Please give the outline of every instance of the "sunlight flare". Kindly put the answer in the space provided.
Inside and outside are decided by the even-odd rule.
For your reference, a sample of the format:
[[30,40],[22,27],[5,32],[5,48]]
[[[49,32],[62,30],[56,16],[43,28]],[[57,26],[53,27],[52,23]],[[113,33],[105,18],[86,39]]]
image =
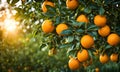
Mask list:
[[17,22],[13,19],[6,19],[4,22],[4,26],[5,30],[9,32],[13,32],[16,31],[18,22]]

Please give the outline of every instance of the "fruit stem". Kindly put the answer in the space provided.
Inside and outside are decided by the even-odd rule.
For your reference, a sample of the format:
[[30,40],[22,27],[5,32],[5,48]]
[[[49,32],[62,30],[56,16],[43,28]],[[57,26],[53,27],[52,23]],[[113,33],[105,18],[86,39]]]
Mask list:
[[70,59],[74,57],[70,56],[69,56]]
[[87,24],[85,22],[85,33],[87,33]]

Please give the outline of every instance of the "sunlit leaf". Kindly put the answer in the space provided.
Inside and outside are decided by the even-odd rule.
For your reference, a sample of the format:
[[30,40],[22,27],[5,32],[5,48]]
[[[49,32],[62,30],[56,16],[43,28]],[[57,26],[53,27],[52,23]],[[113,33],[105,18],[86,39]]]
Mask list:
[[68,36],[68,38],[66,38],[66,42],[68,43],[73,42],[74,38],[74,36]]

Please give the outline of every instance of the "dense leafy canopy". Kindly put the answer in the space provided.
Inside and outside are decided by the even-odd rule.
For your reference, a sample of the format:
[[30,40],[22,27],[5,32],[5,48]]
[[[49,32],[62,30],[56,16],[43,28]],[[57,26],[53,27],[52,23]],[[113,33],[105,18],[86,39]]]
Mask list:
[[[68,66],[69,57],[70,55],[74,57],[76,57],[76,55],[78,51],[83,49],[82,44],[81,46],[80,40],[82,36],[88,34],[94,37],[94,39],[95,43],[93,47],[89,49],[87,49],[91,58],[93,59],[92,64],[87,67],[81,66],[79,70],[76,71],[80,72],[79,71],[83,72],[86,71],[90,72],[94,72],[96,67],[100,67],[100,72],[104,72],[108,71],[113,72],[119,72],[120,70],[120,43],[116,46],[112,46],[107,43],[107,37],[102,37],[99,35],[97,30],[100,28],[94,24],[94,17],[97,15],[105,15],[107,19],[107,25],[109,25],[111,30],[111,33],[117,33],[120,37],[120,24],[119,26],[120,18],[120,1],[114,0],[78,0],[79,2],[79,7],[74,10],[68,9],[66,6],[66,0],[48,0],[55,3],[55,7],[53,7],[47,6],[48,11],[45,13],[42,11],[41,6],[44,1],[45,0],[21,0],[22,4],[18,6],[17,5],[18,0],[7,0],[8,3],[12,10],[16,10],[18,12],[12,17],[17,21],[19,21],[19,26],[23,26],[22,27],[18,32],[17,37],[20,39],[15,39],[16,36],[11,34],[8,35],[8,38],[3,38],[2,35],[4,34],[2,30],[0,30],[0,71],[5,72],[9,71],[16,72],[36,72],[36,71],[40,72],[44,72],[51,71],[49,72],[58,71],[68,72],[71,71]],[[63,36],[57,34],[55,30],[51,33],[46,34],[42,31],[41,26],[43,21],[49,19],[53,21],[55,27],[61,23],[66,23],[69,27],[69,29],[62,31]],[[99,55],[104,53],[108,54],[109,57],[112,53],[118,53],[119,55],[119,60],[116,62],[109,61],[108,63],[104,64],[100,63],[99,59]],[[83,22],[79,22],[75,19],[81,14],[82,14],[86,15],[90,22],[87,24]],[[48,54],[53,47],[56,51],[56,53]],[[97,52],[98,50],[98,54],[94,56],[94,52]],[[0,11],[2,11],[1,7]],[[89,62],[90,58],[88,61]]]

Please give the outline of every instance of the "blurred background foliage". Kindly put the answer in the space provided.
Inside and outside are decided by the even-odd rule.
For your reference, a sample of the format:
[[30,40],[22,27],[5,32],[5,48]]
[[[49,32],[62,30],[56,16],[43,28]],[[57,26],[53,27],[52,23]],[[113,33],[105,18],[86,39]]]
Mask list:
[[[93,59],[93,61],[92,65],[85,67],[82,66],[77,72],[95,72],[95,68],[98,67],[100,68],[100,72],[119,72],[120,70],[120,55],[119,57],[119,61],[115,63],[114,63],[110,61],[109,62],[105,64],[100,64],[98,56],[94,56],[93,54],[97,49],[101,52],[99,53],[105,52],[110,56],[111,53],[116,52],[120,54],[120,45],[112,47],[113,46],[108,45],[106,41],[106,37],[104,38],[100,37],[97,32],[98,28],[98,27],[94,25],[93,20],[94,16],[98,14],[102,15],[106,15],[107,19],[108,19],[107,24],[110,24],[109,25],[111,29],[111,33],[115,32],[116,33],[120,35],[120,24],[119,26],[120,18],[120,1],[114,0],[78,0],[79,2],[79,6],[76,10],[71,10],[66,7],[66,0],[49,0],[55,3],[55,7],[53,8],[49,6],[47,6],[48,10],[48,12],[44,13],[42,12],[41,7],[41,6],[44,1],[45,0],[21,0],[21,5],[17,6],[17,2],[20,0],[7,0],[7,1],[11,8],[17,11],[16,15],[14,15],[15,20],[19,21],[21,27],[23,28],[18,31],[22,34],[18,34],[20,35],[19,41],[18,39],[17,42],[13,43],[2,38],[0,40],[0,71],[3,72],[68,72],[72,72],[68,67],[68,65],[69,55],[76,56],[76,52],[82,48],[82,47],[79,40],[83,35],[88,34],[89,34],[95,37],[95,48],[89,49],[88,50],[90,55]],[[70,26],[69,30],[64,31],[61,33],[65,34],[69,34],[66,36],[58,36],[56,32],[55,31],[52,33],[46,34],[41,30],[41,26],[42,22],[47,19],[51,19],[54,23],[54,27],[61,23],[66,23]],[[88,18],[90,20],[90,24],[87,26],[83,23],[76,22],[76,19],[79,14],[85,14]],[[54,48],[56,52],[50,54],[50,49]],[[2,35],[2,31],[0,31],[1,36]],[[74,27],[77,26],[79,27]]]

